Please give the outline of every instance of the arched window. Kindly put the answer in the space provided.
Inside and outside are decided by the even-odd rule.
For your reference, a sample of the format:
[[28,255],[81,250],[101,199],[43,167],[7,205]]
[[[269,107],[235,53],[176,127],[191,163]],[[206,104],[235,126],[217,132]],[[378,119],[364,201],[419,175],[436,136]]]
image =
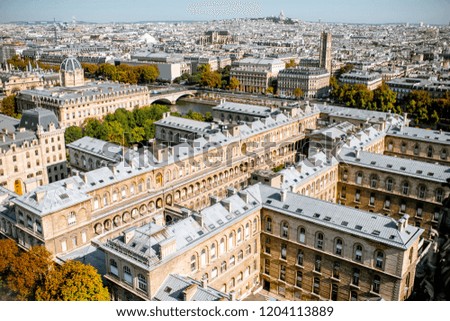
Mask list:
[[219,255],[223,254],[225,251],[225,239],[223,238],[221,238],[219,245]]
[[323,233],[320,232],[316,234],[316,240],[315,245],[317,249],[323,249],[324,243],[324,237]]
[[300,227],[298,231],[298,241],[301,243],[305,243],[306,241],[306,232],[304,228],[302,227]]
[[362,172],[358,172],[356,176],[356,184],[360,185],[362,184],[363,174]]
[[242,228],[239,227],[237,231],[237,237],[236,239],[238,245],[242,240]]
[[386,190],[388,191],[392,191],[393,189],[393,184],[394,186],[393,180],[392,178],[388,178],[386,181]]
[[98,209],[99,207],[99,200],[97,196],[94,198],[94,203],[93,207],[94,205],[94,210]]
[[216,266],[211,272],[211,280],[215,279],[216,277],[217,279],[218,274],[218,270]]
[[443,201],[443,190],[439,188],[439,189],[436,190],[436,201],[440,203]]
[[221,268],[220,272],[222,273],[226,272],[227,268],[227,262],[225,261],[224,260],[221,264]]
[[432,146],[428,146],[427,151],[427,157],[430,157],[430,159],[433,155],[433,150]]
[[108,204],[108,195],[106,192],[103,196],[103,206],[107,206]]
[[201,265],[203,268],[206,264],[206,251],[204,248],[201,252]]
[[213,243],[210,248],[210,254],[211,260],[214,260],[216,257],[216,245]]
[[381,269],[383,269],[384,263],[384,253],[382,251],[378,250],[375,253],[375,267]]
[[342,239],[338,238],[337,238],[335,242],[335,254],[338,255],[342,255],[343,243]]
[[393,143],[394,142],[390,141],[388,143],[388,151],[392,151],[393,149]]
[[446,160],[447,158],[447,148],[446,150],[445,148],[441,150],[440,157],[442,160]]
[[245,236],[243,237],[248,238],[250,235],[250,224],[247,222],[245,226]]
[[118,277],[119,276],[118,271],[118,267],[117,263],[114,259],[110,259],[110,273]]
[[378,179],[377,175],[371,175],[370,180],[370,182],[371,188],[375,188],[377,187]]
[[362,261],[362,255],[363,249],[361,245],[359,244],[358,244],[354,246],[354,260],[360,262]]
[[403,182],[402,187],[402,194],[404,195],[408,195],[409,191],[409,183],[407,182]]
[[346,170],[343,171],[342,179],[343,181],[347,181],[348,177],[348,171]]
[[419,146],[418,144],[415,144],[413,152],[414,152],[414,155],[418,155],[420,151]]
[[401,151],[402,153],[406,153],[406,149],[407,145],[405,142],[402,142],[401,145]]
[[228,244],[228,250],[231,250],[232,249],[234,244],[233,245],[234,241],[234,235],[232,231],[229,235]]
[[257,218],[254,218],[252,227],[252,231],[255,232],[257,231],[257,222],[258,224]]
[[229,266],[232,267],[235,265],[235,256],[231,256],[229,260]]
[[289,232],[288,234],[289,227],[287,222],[282,222],[281,227],[281,237],[286,238],[290,237],[289,236]]
[[147,290],[147,282],[146,277],[142,274],[138,274],[138,288],[143,291],[146,292]]
[[128,266],[124,266],[123,269],[123,277],[125,282],[129,284],[131,284],[133,283],[133,279],[131,271],[129,267]]
[[267,232],[271,232],[272,230],[272,221],[271,217],[267,217],[265,223],[265,228]]
[[241,249],[238,254],[238,262],[240,262],[243,258],[243,252]]
[[191,271],[195,271],[197,268],[196,260],[196,256],[194,255],[192,255],[191,258],[190,263]]
[[420,185],[418,189],[418,197],[422,199],[425,198],[426,194],[426,187],[424,185]]

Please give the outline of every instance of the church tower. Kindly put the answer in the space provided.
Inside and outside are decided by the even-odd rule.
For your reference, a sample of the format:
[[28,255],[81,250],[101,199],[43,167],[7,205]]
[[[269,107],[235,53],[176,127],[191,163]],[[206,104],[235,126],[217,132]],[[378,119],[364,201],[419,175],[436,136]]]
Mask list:
[[79,61],[76,58],[70,57],[64,60],[61,64],[60,69],[60,83],[62,87],[71,87],[80,86],[84,85],[84,71]]
[[332,37],[330,32],[322,32],[320,42],[319,63],[319,67],[324,68],[330,73],[331,73],[331,49]]

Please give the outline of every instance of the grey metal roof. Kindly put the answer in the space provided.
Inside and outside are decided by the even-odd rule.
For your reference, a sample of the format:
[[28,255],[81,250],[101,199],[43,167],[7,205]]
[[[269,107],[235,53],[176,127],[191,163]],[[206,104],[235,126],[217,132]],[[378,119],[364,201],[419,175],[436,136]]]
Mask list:
[[447,145],[450,145],[450,132],[445,132],[445,131],[425,129],[412,127],[403,127],[395,126],[397,127],[390,128],[387,132],[387,136],[403,137],[406,139],[410,139],[424,141],[432,143],[439,143]]
[[59,128],[59,123],[55,114],[51,111],[47,109],[41,108],[36,108],[32,109],[23,111],[22,117],[20,121],[20,125],[19,126],[27,129],[32,131],[36,131],[40,125],[46,132],[49,128],[50,124],[54,124],[55,128]]
[[123,148],[116,144],[108,142],[98,139],[86,136],[67,145],[67,147],[84,153],[91,154],[95,156],[105,158],[110,161],[120,161],[123,150]]
[[20,121],[19,120],[8,116],[3,114],[0,114],[0,131],[4,129],[5,129],[9,132],[14,132],[16,129]]
[[170,116],[155,122],[155,125],[160,126],[168,127],[184,131],[199,133],[207,133],[211,128],[211,123],[198,121],[179,117]]
[[244,104],[229,102],[225,102],[213,108],[212,109],[216,111],[220,111],[233,112],[243,114],[247,114],[259,117],[269,117],[271,113],[271,109],[267,107],[266,107]]
[[343,148],[339,154],[340,161],[351,164],[372,169],[376,171],[390,172],[396,175],[404,175],[407,177],[416,177],[422,180],[440,182],[446,182],[450,177],[450,167],[436,164],[423,162],[390,156],[360,151],[357,158],[356,151],[352,149]]
[[189,287],[193,285],[196,286],[196,289],[191,301],[216,301],[224,298],[226,299],[230,299],[229,295],[210,287],[202,287],[201,282],[188,277],[183,276],[176,274],[169,274],[158,290],[153,299],[159,301],[183,301],[183,292]]
[[69,57],[69,58],[64,59],[60,66],[60,70],[65,71],[74,71],[78,69],[83,69],[80,63],[77,59],[73,57]]
[[273,209],[284,214],[322,226],[337,230],[391,246],[402,249],[406,249],[423,233],[422,229],[409,225],[403,231],[399,231],[396,220],[386,216],[367,212],[305,196],[294,193],[288,192],[285,201],[281,201],[280,190],[266,185],[259,184],[250,189],[252,193],[259,190],[263,203],[263,208]]

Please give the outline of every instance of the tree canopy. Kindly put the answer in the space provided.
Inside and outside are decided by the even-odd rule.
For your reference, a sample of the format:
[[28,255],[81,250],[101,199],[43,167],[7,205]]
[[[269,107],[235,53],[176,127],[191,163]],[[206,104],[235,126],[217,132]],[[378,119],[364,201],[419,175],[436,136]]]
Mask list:
[[0,103],[0,112],[8,116],[13,117],[18,117],[16,100],[16,96],[17,95],[13,94],[4,98]]
[[42,285],[37,288],[35,297],[37,301],[109,301],[109,295],[108,290],[104,287],[100,276],[95,268],[77,261],[69,261],[62,265],[52,270],[46,275]]

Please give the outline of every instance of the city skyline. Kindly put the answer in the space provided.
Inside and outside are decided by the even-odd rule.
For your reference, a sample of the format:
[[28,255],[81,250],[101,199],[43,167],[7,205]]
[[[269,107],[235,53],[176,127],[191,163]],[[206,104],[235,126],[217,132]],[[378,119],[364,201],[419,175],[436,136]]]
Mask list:
[[298,2],[284,0],[273,3],[267,0],[226,0],[222,1],[210,0],[191,0],[187,1],[169,0],[163,3],[158,3],[141,0],[134,1],[132,7],[122,0],[111,1],[101,0],[88,1],[87,6],[80,6],[79,1],[69,0],[60,1],[52,0],[19,0],[12,2],[1,0],[0,5],[0,23],[5,23],[19,21],[49,21],[54,19],[68,22],[72,20],[103,23],[110,22],[167,21],[195,21],[221,19],[276,16],[283,10],[286,17],[308,21],[378,24],[382,23],[404,23],[449,24],[448,14],[450,10],[450,0],[434,0],[425,2],[417,0],[408,1],[402,0],[381,0],[376,3],[365,1],[348,0],[344,2],[339,2],[327,0],[319,0],[312,3],[304,1]]

